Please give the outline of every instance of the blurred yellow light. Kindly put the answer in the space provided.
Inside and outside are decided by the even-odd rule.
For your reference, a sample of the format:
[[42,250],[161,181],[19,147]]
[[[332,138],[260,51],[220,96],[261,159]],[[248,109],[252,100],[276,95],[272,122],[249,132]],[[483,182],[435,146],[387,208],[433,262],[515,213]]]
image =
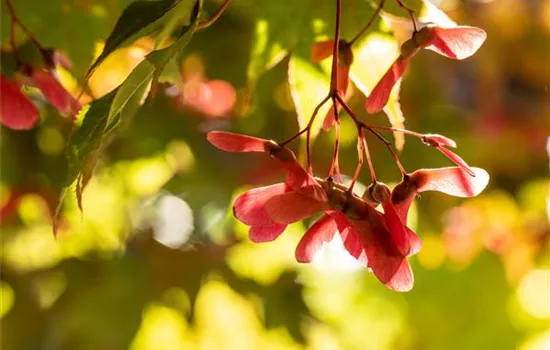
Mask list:
[[19,231],[13,238],[3,243],[3,262],[18,272],[28,272],[51,267],[58,263],[62,258],[59,244],[54,239],[50,225],[45,224],[42,226],[34,226],[26,230]]
[[294,252],[299,234],[303,233],[305,229],[301,223],[296,223],[288,227],[282,235],[272,242],[262,244],[258,244],[246,241],[231,248],[227,256],[227,264],[240,276],[252,279],[263,285],[269,285],[276,281],[286,268],[295,264]]
[[7,283],[3,281],[0,281],[0,318],[2,318],[10,311],[13,306],[15,298],[15,293],[12,287]]
[[533,271],[532,271],[522,278],[518,287],[517,294],[520,304],[527,313],[535,318],[544,319],[550,318],[550,269],[538,269]]
[[522,344],[518,348],[518,350],[546,350],[550,349],[550,330],[538,334],[534,336],[529,338]]
[[439,267],[444,262],[445,258],[445,247],[440,237],[433,235],[426,235],[422,237],[422,248],[417,256],[420,264],[427,269],[435,269]]
[[143,350],[156,349],[160,350],[193,349],[192,343],[186,333],[187,329],[187,323],[185,318],[177,311],[164,306],[153,304],[145,308],[142,319],[142,323],[130,347],[131,350]]
[[173,170],[174,172],[183,173],[190,172],[188,171],[192,170],[195,164],[195,158],[193,154],[191,149],[185,141],[181,140],[172,140],[168,145],[166,149],[166,158],[167,162]]
[[126,176],[129,179],[128,184],[131,190],[138,195],[148,195],[158,192],[165,183],[172,177],[174,173],[164,157],[156,157],[154,158],[137,160],[131,163]]
[[205,283],[198,294],[196,301],[195,315],[198,341],[196,349],[233,349],[246,350],[258,349],[257,343],[258,337],[261,327],[252,303],[233,291],[231,288],[221,281],[212,280]]
[[34,222],[38,222],[43,221],[47,219],[48,207],[46,202],[41,196],[34,194],[26,194],[21,197],[18,203],[18,213],[22,221],[29,225]]
[[65,141],[63,136],[57,128],[51,127],[45,127],[40,129],[37,135],[37,143],[39,148],[44,154],[52,156],[58,155],[62,153],[64,149],[65,145]]

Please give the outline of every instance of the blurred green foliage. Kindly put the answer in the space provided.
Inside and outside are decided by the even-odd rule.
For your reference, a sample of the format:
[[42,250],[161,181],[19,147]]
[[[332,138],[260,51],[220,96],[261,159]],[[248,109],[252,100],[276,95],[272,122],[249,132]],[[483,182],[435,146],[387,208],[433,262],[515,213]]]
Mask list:
[[[428,53],[419,53],[402,83],[401,103],[408,129],[445,134],[459,142],[459,152],[470,164],[487,169],[491,176],[490,187],[478,198],[462,201],[436,194],[425,194],[416,203],[412,223],[424,243],[421,253],[411,259],[416,278],[414,290],[404,295],[387,290],[368,271],[352,269],[337,243],[325,247],[320,261],[308,266],[295,263],[294,248],[310,221],[292,225],[274,242],[256,245],[247,239],[247,228],[231,216],[231,200],[251,186],[271,183],[282,176],[271,161],[262,156],[231,154],[218,151],[205,141],[205,132],[219,128],[277,140],[293,136],[300,124],[290,93],[288,65],[304,64],[315,74],[326,77],[326,67],[310,64],[307,53],[312,41],[330,38],[334,24],[332,1],[270,1],[234,0],[222,17],[209,28],[196,32],[183,52],[182,61],[165,70],[155,98],[148,97],[135,116],[105,144],[83,198],[83,214],[72,195],[62,205],[57,241],[52,234],[51,216],[68,175],[64,149],[73,126],[47,105],[41,107],[41,124],[27,133],[0,128],[2,229],[0,307],[2,349],[408,349],[546,349],[550,341],[550,277],[547,138],[550,132],[550,65],[550,2],[521,0],[469,1],[437,1],[457,22],[485,28],[489,38],[477,55],[460,64]],[[62,50],[74,63],[72,71],[60,71],[63,84],[77,94],[87,71],[129,0],[21,0],[14,3],[18,15],[44,46]],[[154,39],[146,37],[115,52],[98,67],[83,98],[99,98],[118,86],[154,47]],[[448,165],[445,158],[411,138],[400,157],[407,170]],[[369,1],[343,0],[343,34],[352,36],[373,10]],[[351,174],[356,166],[355,128],[344,116],[340,164],[344,173]],[[375,142],[369,142],[378,174],[387,183],[399,181],[399,174],[385,148]],[[313,146],[315,170],[322,174],[328,170],[334,135],[321,132]],[[349,102],[361,118],[375,124],[387,124],[387,116],[362,113],[364,99],[355,86]],[[2,2],[1,23],[2,71],[9,60],[10,20]],[[389,37],[389,30],[379,21],[367,36]],[[203,20],[222,2],[204,0]],[[269,13],[284,11],[290,23],[278,23]],[[388,0],[388,11],[404,16],[395,3]],[[305,84],[307,88],[325,93],[327,88]],[[368,185],[368,174],[364,170],[359,180]],[[20,32],[17,44],[26,45]],[[365,75],[363,66],[355,74]]]

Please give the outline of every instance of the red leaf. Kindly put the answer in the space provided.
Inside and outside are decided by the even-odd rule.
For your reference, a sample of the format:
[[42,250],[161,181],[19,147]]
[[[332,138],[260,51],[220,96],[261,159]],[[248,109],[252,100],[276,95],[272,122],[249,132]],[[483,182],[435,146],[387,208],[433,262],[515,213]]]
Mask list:
[[207,140],[213,145],[219,149],[229,152],[266,152],[266,144],[270,142],[270,141],[250,136],[220,131],[212,131],[207,134]]
[[328,57],[332,55],[333,52],[334,40],[325,40],[327,41],[318,42],[313,44],[311,52],[311,61],[317,63]]
[[381,111],[387,103],[393,87],[401,78],[413,54],[407,57],[400,55],[376,85],[369,96],[367,98],[365,103],[367,112],[372,114]]
[[432,27],[435,34],[428,44],[424,46],[425,48],[433,51],[450,58],[460,60],[470,57],[479,49],[486,39],[487,36],[485,31],[476,27],[460,26],[450,28]]
[[307,263],[311,262],[316,253],[321,249],[324,242],[329,242],[333,239],[334,235],[337,230],[336,223],[331,216],[326,214],[319,219],[309,228],[301,239],[296,248],[295,254],[297,262]]
[[18,130],[25,130],[32,129],[39,119],[39,114],[36,108],[24,94],[22,93],[19,85],[0,74],[0,122],[5,126],[11,129]]
[[81,108],[80,104],[59,82],[51,72],[40,69],[33,69],[31,75],[31,83],[38,88],[49,102],[53,106],[61,113],[66,115],[69,114],[75,116]]
[[475,173],[475,177],[458,167],[449,167],[447,168],[418,170],[410,175],[412,181],[418,184],[417,192],[432,191],[437,191],[459,197],[472,197],[477,195],[487,186],[489,179],[489,175],[484,169],[474,167],[470,169]]

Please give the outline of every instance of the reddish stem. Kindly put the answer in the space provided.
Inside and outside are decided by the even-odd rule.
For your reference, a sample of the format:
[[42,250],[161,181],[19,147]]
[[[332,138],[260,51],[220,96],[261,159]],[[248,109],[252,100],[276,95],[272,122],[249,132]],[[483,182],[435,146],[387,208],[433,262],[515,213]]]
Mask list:
[[336,102],[335,98],[333,98],[333,109],[335,121],[335,144],[333,156],[331,164],[331,167],[329,171],[328,177],[332,178],[336,170],[337,175],[341,182],[341,177],[339,168],[338,155],[339,157],[340,131],[340,121],[338,116]]
[[414,15],[414,11],[403,3],[402,0],[396,0],[397,4],[406,11],[409,15],[413,24],[414,32],[412,33],[417,33],[417,27],[416,20]]
[[352,46],[359,38],[365,34],[372,24],[382,9],[385,2],[385,0],[380,0],[380,2],[378,6],[370,19],[364,27],[349,41],[349,45]]
[[338,58],[340,31],[341,9],[341,0],[336,0],[336,20],[333,49],[331,73],[330,92],[331,95],[337,93],[337,74]]
[[360,140],[363,142],[364,146],[364,151],[366,156],[369,169],[371,176],[372,182],[376,182],[377,179],[371,157],[370,152],[366,138],[363,132],[363,128],[361,127],[359,128]]
[[351,193],[353,192],[353,188],[357,180],[364,161],[363,156],[363,142],[364,136],[363,138],[361,127],[359,127],[358,132],[359,133],[357,143],[358,160],[358,164],[355,171],[354,176],[348,190],[350,194]]

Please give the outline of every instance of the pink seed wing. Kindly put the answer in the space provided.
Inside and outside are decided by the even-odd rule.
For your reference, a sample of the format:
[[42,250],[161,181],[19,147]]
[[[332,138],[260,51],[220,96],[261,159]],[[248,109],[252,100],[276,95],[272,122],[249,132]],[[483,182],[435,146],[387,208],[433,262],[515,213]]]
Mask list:
[[274,224],[262,226],[252,226],[249,231],[249,236],[251,240],[256,243],[260,243],[269,242],[274,240],[286,229],[287,225],[285,225],[274,223]]
[[422,178],[419,182],[418,192],[431,191],[439,191],[453,196],[462,197],[472,197],[477,195],[485,189],[489,181],[489,174],[483,169],[475,167],[470,169],[474,172],[475,176],[472,176],[460,167],[449,167],[447,168],[418,170],[411,174],[411,179]]
[[384,216],[386,225],[389,232],[394,245],[397,249],[403,256],[407,256],[410,252],[411,249],[409,240],[409,236],[405,226],[390,199],[382,203],[384,210]]
[[317,201],[317,200],[309,196],[296,191],[293,191],[274,196],[267,201],[264,207],[270,218],[279,223],[284,224],[288,224],[299,221],[321,211],[326,207],[326,203]]
[[410,248],[410,250],[408,256],[411,256],[416,254],[420,251],[422,244],[421,240],[419,238],[414,231],[413,231],[407,227],[406,226]]
[[392,290],[403,292],[412,289],[414,282],[413,274],[405,256],[398,254],[394,254],[388,248],[388,233],[383,230],[375,223],[370,223],[366,221],[353,221],[354,226],[361,236],[368,260],[368,267],[371,268],[376,277],[385,285]]
[[334,212],[334,214],[331,214],[335,220],[341,236],[344,246],[349,253],[359,261],[365,268],[368,264],[368,259],[364,248],[363,243],[358,233],[343,214],[339,212]]
[[80,103],[63,87],[51,72],[40,69],[33,69],[31,78],[33,83],[42,93],[49,102],[53,106],[61,113],[75,115],[75,111],[78,112],[81,107]]
[[450,147],[452,148],[456,148],[457,146],[456,142],[453,140],[445,136],[437,134],[425,134],[424,136],[426,139],[431,141],[442,146]]
[[36,108],[24,94],[22,93],[18,84],[1,75],[0,76],[0,122],[7,127],[14,130],[25,130],[32,129],[39,119],[39,114]]
[[438,150],[442,153],[454,163],[465,171],[472,176],[476,176],[475,172],[474,172],[468,164],[459,156],[453,152],[444,147],[437,147]]
[[321,61],[326,58],[332,55],[333,50],[334,40],[328,40],[324,41],[315,43],[312,47],[311,54],[311,61],[316,63]]
[[435,35],[430,44],[424,48],[434,51],[452,59],[462,60],[471,56],[479,49],[486,39],[487,35],[484,30],[476,27],[462,26],[456,26],[458,27],[447,28],[435,27],[434,29]]
[[367,112],[372,114],[378,112],[384,108],[388,101],[393,87],[401,78],[408,64],[410,58],[402,56],[399,56],[396,60],[376,85],[369,96],[367,98],[365,103]]
[[207,140],[213,145],[219,149],[229,152],[266,152],[266,144],[270,141],[250,136],[226,132],[220,131],[212,131],[207,134]]
[[252,189],[237,197],[233,206],[234,216],[240,221],[247,225],[254,226],[266,226],[273,225],[274,221],[269,216],[264,207],[266,202],[273,197],[284,193],[290,190],[287,185],[283,183]]
[[322,247],[323,243],[331,241],[337,229],[335,221],[329,215],[325,214],[312,225],[306,232],[298,244],[295,252],[296,260],[303,263],[308,263],[312,261],[315,255]]

